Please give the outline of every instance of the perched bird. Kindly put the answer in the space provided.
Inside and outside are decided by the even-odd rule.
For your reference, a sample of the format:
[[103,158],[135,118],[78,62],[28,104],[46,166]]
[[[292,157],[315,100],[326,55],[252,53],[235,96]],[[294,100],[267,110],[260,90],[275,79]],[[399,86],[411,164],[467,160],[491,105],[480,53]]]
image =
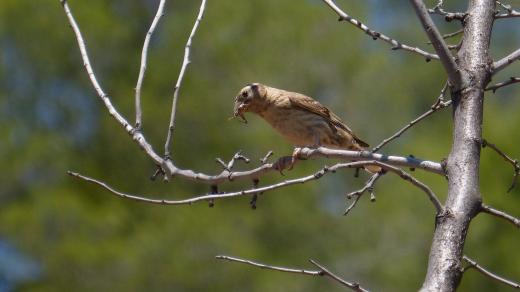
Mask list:
[[[235,99],[234,110],[234,117],[239,117],[247,123],[243,113],[248,112],[257,114],[266,121],[285,138],[298,147],[317,147],[322,146],[337,149],[345,149],[359,151],[366,149],[369,145],[355,135],[351,129],[335,114],[317,101],[310,97],[302,94],[274,88],[258,83],[252,83],[241,89]],[[381,169],[375,165],[366,168],[371,172],[376,172]],[[293,153],[293,164],[295,157],[298,153]]]

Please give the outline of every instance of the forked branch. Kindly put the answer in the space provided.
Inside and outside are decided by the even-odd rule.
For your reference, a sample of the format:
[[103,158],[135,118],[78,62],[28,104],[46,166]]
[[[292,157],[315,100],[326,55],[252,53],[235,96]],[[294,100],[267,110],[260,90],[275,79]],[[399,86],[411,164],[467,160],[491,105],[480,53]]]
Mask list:
[[451,12],[445,11],[442,7],[442,6],[437,5],[432,9],[428,9],[428,13],[443,16],[446,21],[450,22],[453,20],[458,20],[463,21],[466,16],[466,14],[465,13],[457,12]]
[[375,40],[379,39],[392,45],[392,50],[403,50],[418,54],[426,58],[427,62],[433,59],[439,59],[438,55],[427,52],[417,47],[413,47],[402,43],[392,38],[381,33],[371,29],[367,26],[358,20],[354,18],[349,15],[335,4],[333,0],[323,0],[330,8],[338,14],[340,21],[347,21],[364,32]]
[[447,74],[450,85],[457,91],[461,86],[462,78],[458,67],[448,47],[429,14],[427,9],[422,0],[410,0],[423,27],[434,48],[437,53],[444,68]]
[[[347,168],[358,168],[367,165],[372,165],[376,163],[375,161],[356,161],[358,162],[344,163],[340,163],[330,167],[325,167],[319,171],[307,176],[295,179],[287,180],[267,186],[227,193],[211,194],[207,194],[186,199],[180,200],[151,199],[143,196],[127,194],[116,190],[104,182],[73,172],[69,171],[68,174],[74,177],[102,187],[114,195],[121,198],[133,200],[145,203],[164,205],[190,205],[197,202],[215,200],[251,195],[252,197],[256,194],[265,192],[292,185],[305,183],[310,181],[319,179],[325,175],[332,172],[333,173],[340,169]],[[274,169],[274,164],[264,164],[265,169]]]
[[142,133],[140,131],[136,131],[116,109],[108,96],[101,87],[95,75],[91,65],[84,39],[68,5],[67,0],[60,0],[72,29],[76,37],[85,69],[86,70],[92,85],[108,111],[113,118],[124,128],[127,133],[131,135],[132,139],[137,142],[140,147],[148,154],[157,165],[162,165],[163,159],[155,153],[151,145],[146,140]]
[[344,286],[349,288],[355,291],[363,292],[367,292],[370,290],[365,289],[355,282],[350,282],[343,279],[331,272],[326,268],[315,261],[311,259],[309,261],[314,265],[320,269],[318,270],[310,270],[290,268],[278,266],[269,265],[249,260],[228,256],[222,255],[218,255],[215,259],[223,260],[245,264],[255,267],[263,269],[272,270],[280,272],[291,273],[303,275],[314,276],[324,276],[328,277]]
[[[70,171],[67,173],[71,176],[99,186],[105,189],[115,196],[126,199],[134,200],[139,202],[163,205],[189,205],[203,201],[212,201],[222,199],[245,196],[254,196],[258,194],[292,185],[304,183],[322,178],[325,174],[334,173],[341,169],[354,169],[371,165],[376,165],[389,172],[393,172],[403,179],[425,192],[428,197],[435,207],[438,213],[442,210],[442,205],[434,193],[429,187],[401,169],[375,160],[366,160],[347,163],[339,163],[329,167],[325,167],[313,174],[299,178],[287,180],[266,186],[260,187],[255,186],[251,189],[232,192],[215,194],[214,192],[202,195],[180,200],[151,199],[145,196],[141,196],[128,194],[118,191],[104,182]],[[273,168],[275,164],[265,164],[265,168]]]
[[[454,32],[442,35],[443,40],[444,39],[448,39],[456,36],[463,33],[463,29],[460,29]],[[427,44],[432,44],[432,42],[430,41],[428,41]]]
[[161,0],[158,7],[156,14],[148,31],[145,38],[142,50],[141,59],[141,63],[138,80],[135,89],[135,104],[136,118],[135,125],[136,129],[141,129],[142,123],[141,93],[141,90],[147,66],[147,62],[148,50],[151,38],[156,28],[158,23],[163,15],[164,8],[165,4],[165,0]]
[[[251,170],[232,172],[225,170],[216,175],[212,175],[196,172],[192,170],[178,168],[171,159],[164,159],[155,152],[142,133],[135,128],[116,110],[107,94],[102,89],[93,71],[82,34],[74,18],[66,0],[61,0],[63,7],[77,40],[84,66],[87,72],[93,87],[103,102],[108,111],[133,139],[161,169],[158,173],[162,173],[169,177],[175,176],[207,184],[213,185],[236,179],[246,179],[253,180],[258,178],[268,172],[277,170],[271,164],[265,164]],[[321,148],[301,153],[307,158],[316,157],[329,157],[352,160],[361,160],[366,159],[381,161],[389,164],[423,169],[432,172],[440,174],[445,174],[440,163],[405,157],[393,156],[386,156],[386,155],[344,150],[333,150]],[[202,2],[201,10],[204,9],[205,2]],[[199,22],[202,14],[199,10]]]
[[354,191],[350,193],[346,196],[348,200],[354,199],[354,200],[346,209],[343,215],[347,215],[356,205],[359,200],[365,192],[369,192],[371,196],[371,201],[375,201],[374,188],[374,186],[377,181],[384,173],[381,170],[380,172],[373,174],[365,184],[364,187],[356,191]]
[[192,40],[196,33],[200,23],[203,17],[206,5],[206,0],[202,0],[200,5],[199,12],[185,46],[185,49],[183,61],[181,68],[174,90],[172,106],[170,120],[166,140],[164,148],[165,148],[165,156],[168,160],[171,154],[170,151],[171,144],[173,133],[175,126],[176,115],[179,92],[188,65],[191,63],[190,56]]
[[383,140],[382,142],[372,149],[372,152],[376,152],[389,143],[399,137],[405,132],[412,127],[421,121],[425,119],[437,111],[446,107],[450,106],[452,102],[451,100],[444,101],[446,91],[449,83],[446,83],[440,93],[440,94],[434,104],[433,103],[429,110],[422,114],[418,117],[410,122],[391,136]]
[[497,4],[502,8],[504,12],[497,11],[497,12],[494,17],[495,17],[495,19],[507,18],[520,17],[520,11],[515,11],[517,10],[513,9],[511,5],[507,5],[499,1],[496,1]]

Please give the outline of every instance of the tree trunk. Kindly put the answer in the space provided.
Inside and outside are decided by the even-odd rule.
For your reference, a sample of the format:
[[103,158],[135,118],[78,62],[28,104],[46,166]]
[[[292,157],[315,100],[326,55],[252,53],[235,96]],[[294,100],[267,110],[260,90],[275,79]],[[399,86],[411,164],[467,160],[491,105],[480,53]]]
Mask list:
[[492,60],[489,55],[489,47],[492,25],[493,27],[495,0],[470,0],[467,15],[464,21],[464,41],[457,57],[462,76],[462,87],[452,92],[453,108],[453,145],[447,161],[446,168],[449,182],[447,199],[444,210],[436,219],[436,227],[429,257],[428,271],[421,291],[454,291],[459,284],[462,276],[461,265],[464,243],[471,220],[479,211],[481,200],[479,184],[480,153],[482,137],[482,130],[484,89],[490,80]]

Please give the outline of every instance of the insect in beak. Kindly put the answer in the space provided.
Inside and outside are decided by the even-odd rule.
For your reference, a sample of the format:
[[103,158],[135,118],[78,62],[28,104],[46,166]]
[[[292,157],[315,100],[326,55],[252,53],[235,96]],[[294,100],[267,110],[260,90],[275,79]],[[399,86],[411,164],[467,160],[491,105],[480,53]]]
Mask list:
[[235,106],[233,117],[229,118],[231,119],[236,118],[241,118],[238,120],[244,123],[247,124],[247,121],[243,114],[244,109],[245,105],[246,104],[240,103],[241,104],[236,103]]

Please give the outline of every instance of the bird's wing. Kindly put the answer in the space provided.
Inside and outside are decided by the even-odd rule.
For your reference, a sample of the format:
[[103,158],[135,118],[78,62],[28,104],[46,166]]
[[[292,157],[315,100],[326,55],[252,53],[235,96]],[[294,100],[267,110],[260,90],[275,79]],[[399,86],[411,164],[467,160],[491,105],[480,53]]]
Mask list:
[[318,115],[324,118],[328,122],[333,125],[344,130],[350,134],[356,141],[359,145],[365,147],[369,147],[369,144],[358,138],[348,126],[342,122],[340,118],[326,107],[317,101],[310,97],[301,94],[297,94],[297,95],[289,97],[291,104],[301,109]]

